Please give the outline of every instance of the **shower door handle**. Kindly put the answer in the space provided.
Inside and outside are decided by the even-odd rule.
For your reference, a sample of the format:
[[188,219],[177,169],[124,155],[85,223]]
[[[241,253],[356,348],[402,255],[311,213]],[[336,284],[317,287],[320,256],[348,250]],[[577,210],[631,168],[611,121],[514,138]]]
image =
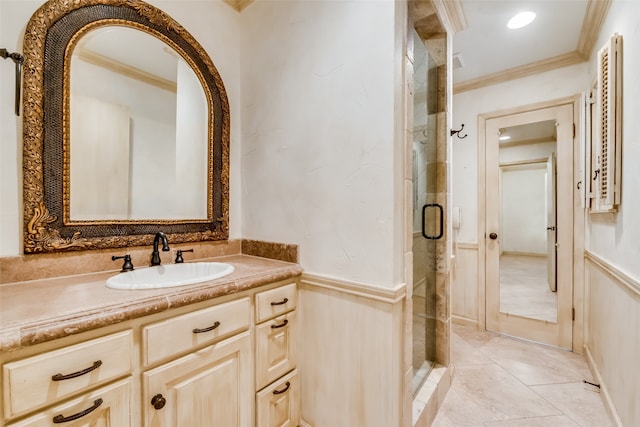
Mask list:
[[[428,203],[423,206],[422,211],[422,234],[424,238],[431,240],[436,240],[442,238],[444,233],[444,217],[443,208],[441,204],[435,203]],[[435,236],[426,235],[425,224],[426,211],[429,207],[433,207],[439,209],[439,235]]]

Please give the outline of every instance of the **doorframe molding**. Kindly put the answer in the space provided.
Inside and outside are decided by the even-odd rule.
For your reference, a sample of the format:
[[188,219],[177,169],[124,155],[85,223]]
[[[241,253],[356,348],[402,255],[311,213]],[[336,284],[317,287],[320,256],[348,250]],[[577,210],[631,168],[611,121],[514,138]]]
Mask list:
[[[491,119],[548,108],[572,104],[575,129],[573,141],[573,186],[575,187],[580,179],[580,135],[580,127],[577,122],[580,117],[580,94],[577,95],[485,113],[478,114],[478,230],[478,328],[486,331],[486,251],[485,247],[486,213],[486,121]],[[584,351],[584,239],[585,210],[581,208],[580,194],[576,191],[573,198],[574,209],[573,222],[574,245],[573,250],[573,294],[572,301],[575,312],[575,318],[572,325],[572,350],[581,355]]]

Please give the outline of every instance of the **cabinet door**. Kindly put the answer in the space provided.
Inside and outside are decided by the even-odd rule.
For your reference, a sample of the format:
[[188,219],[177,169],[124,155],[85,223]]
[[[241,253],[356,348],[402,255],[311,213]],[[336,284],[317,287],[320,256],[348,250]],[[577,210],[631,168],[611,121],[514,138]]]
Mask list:
[[144,373],[143,412],[145,416],[145,427],[250,427],[253,423],[252,386],[253,382],[250,333],[245,332]]
[[113,426],[124,427],[136,425],[131,422],[131,378],[127,378],[62,404],[41,412],[33,416],[14,424],[9,424],[8,427],[49,427],[56,424],[78,427],[106,427]]
[[290,373],[256,394],[256,427],[294,427],[298,426],[299,418],[299,405],[300,393],[297,369]]

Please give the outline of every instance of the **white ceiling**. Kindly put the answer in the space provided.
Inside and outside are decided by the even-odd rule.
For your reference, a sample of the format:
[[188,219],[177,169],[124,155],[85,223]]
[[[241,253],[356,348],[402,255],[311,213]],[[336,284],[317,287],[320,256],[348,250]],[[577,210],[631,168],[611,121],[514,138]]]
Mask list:
[[[453,54],[461,54],[464,64],[463,68],[454,68],[454,84],[484,77],[488,75],[576,51],[588,2],[588,0],[460,0],[468,27],[454,35],[453,42]],[[537,15],[533,23],[526,27],[516,30],[509,30],[506,25],[510,18],[519,11],[534,11]]]
[[150,75],[175,83],[177,78],[177,60],[180,55],[158,38],[152,35],[131,27],[112,25],[106,25],[90,31],[81,38],[76,48],[78,52],[89,51]]

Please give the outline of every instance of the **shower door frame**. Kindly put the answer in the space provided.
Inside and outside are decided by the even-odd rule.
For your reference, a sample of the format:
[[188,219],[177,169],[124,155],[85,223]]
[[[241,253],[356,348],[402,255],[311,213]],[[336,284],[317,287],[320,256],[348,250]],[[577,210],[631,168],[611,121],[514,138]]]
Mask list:
[[[427,219],[426,230],[421,226],[419,238],[433,248],[432,256],[428,257],[432,270],[426,274],[432,283],[432,297],[425,311],[430,311],[428,320],[431,344],[429,351],[425,350],[432,368],[445,367],[447,373],[450,362],[450,273],[450,261],[448,255],[450,240],[448,181],[446,172],[451,138],[449,133],[450,125],[450,112],[452,107],[449,86],[451,82],[450,65],[450,36],[443,27],[433,28],[424,39],[418,28],[414,26],[415,44],[423,43],[433,63],[433,67],[428,67],[427,73],[433,78],[431,95],[425,113],[429,118],[425,124],[434,130],[434,146],[426,157],[431,168],[427,179],[426,198],[415,208]],[[410,126],[407,130],[415,131],[413,102],[416,89],[411,81],[411,104],[409,120]],[[426,380],[422,385],[418,385],[413,391],[414,400],[418,395],[424,400],[429,394]],[[411,278],[406,284],[412,288],[409,292],[413,300],[413,285],[416,278],[412,273]],[[414,200],[408,200],[413,203],[407,204],[407,213],[414,212]],[[406,320],[412,323],[415,309],[411,300],[410,319]],[[412,74],[418,72],[413,69],[415,60],[407,63],[412,70]],[[413,157],[412,150],[407,149],[404,155]],[[416,255],[411,244],[412,265]],[[408,215],[407,221],[411,223],[411,232],[413,232],[413,223]],[[411,325],[412,351],[413,349],[413,325]],[[407,229],[407,237],[413,235]],[[417,378],[412,375],[411,382]]]

